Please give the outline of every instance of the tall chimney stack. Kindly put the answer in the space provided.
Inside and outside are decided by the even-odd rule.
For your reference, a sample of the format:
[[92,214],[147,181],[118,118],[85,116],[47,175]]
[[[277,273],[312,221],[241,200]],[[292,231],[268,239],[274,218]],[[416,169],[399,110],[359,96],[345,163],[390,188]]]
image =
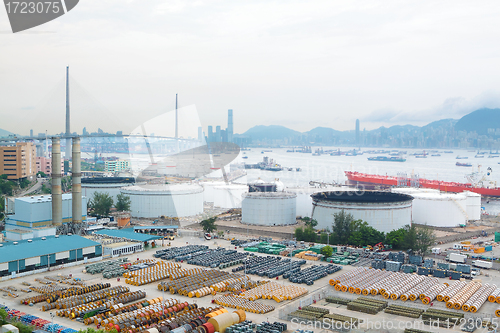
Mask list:
[[61,174],[61,156],[60,139],[54,136],[52,139],[52,198],[52,225],[57,226],[62,225],[62,203]]
[[74,136],[72,146],[72,223],[82,223],[82,203],[81,180],[81,159],[80,138]]
[[69,81],[69,66],[67,66],[66,77],[66,134],[65,132],[66,138],[66,146],[65,159],[68,160],[72,157],[70,155],[71,153],[71,146],[70,148],[71,143],[70,134],[71,136],[70,125],[70,108]]

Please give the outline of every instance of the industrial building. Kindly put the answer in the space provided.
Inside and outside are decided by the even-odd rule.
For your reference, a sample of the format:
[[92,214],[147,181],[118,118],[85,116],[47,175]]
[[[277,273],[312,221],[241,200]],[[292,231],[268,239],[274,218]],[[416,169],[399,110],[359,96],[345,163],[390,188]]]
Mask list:
[[418,224],[440,227],[455,227],[466,224],[469,220],[479,220],[481,216],[481,195],[471,192],[454,193],[446,192],[440,192],[439,190],[418,188],[406,188],[393,188],[391,192],[398,193],[402,193],[410,195],[414,198],[412,206],[412,221]]
[[264,225],[269,226],[288,225],[296,223],[296,194],[284,192],[254,192],[243,194],[242,207],[242,223],[247,224]]
[[193,184],[148,184],[139,186],[132,186],[120,189],[120,192],[130,197],[131,201],[131,217],[156,218],[161,216],[174,217],[181,217],[194,216],[203,213],[203,187]]
[[26,179],[33,180],[36,175],[36,148],[34,144],[30,142],[18,142],[15,144],[0,145],[0,174],[6,174],[9,180],[13,180]]
[[[6,238],[10,240],[16,240],[27,239],[51,235],[55,235],[55,228],[52,216],[52,195],[38,195],[38,196],[11,198],[5,198],[5,210],[7,214],[6,223]],[[72,194],[63,194],[61,206],[62,216],[62,222],[65,223],[71,222],[73,218],[72,209]],[[87,198],[82,196],[81,201],[82,207],[87,207]],[[82,221],[86,220],[86,210],[83,210],[80,218]]]
[[139,241],[131,240],[119,237],[109,236],[103,233],[101,234],[96,232],[89,236],[84,237],[93,241],[98,242],[102,245],[103,249],[103,256],[110,256],[114,257],[122,255],[126,255],[138,252],[142,252],[144,249],[143,242]]
[[100,243],[75,235],[57,235],[5,243],[0,244],[0,277],[4,277],[9,276],[14,278],[17,274],[51,267],[52,266],[66,264],[85,260],[102,256],[102,247]]
[[320,192],[312,195],[313,203],[313,208],[312,217],[318,221],[317,229],[330,228],[334,221],[334,214],[342,211],[352,215],[354,219],[360,219],[367,222],[371,226],[379,231],[388,232],[411,224],[412,220],[412,203],[413,197],[407,194],[375,191],[330,191],[328,192]]
[[108,160],[104,162],[104,170],[107,172],[115,172],[126,171],[131,169],[131,164],[129,160],[117,160],[111,161],[113,160],[108,161]]
[[135,179],[132,177],[90,177],[88,178],[82,178],[81,182],[82,190],[82,194],[90,200],[96,192],[99,193],[108,193],[113,199],[116,203],[118,193],[120,195],[120,188],[132,186],[135,184]]

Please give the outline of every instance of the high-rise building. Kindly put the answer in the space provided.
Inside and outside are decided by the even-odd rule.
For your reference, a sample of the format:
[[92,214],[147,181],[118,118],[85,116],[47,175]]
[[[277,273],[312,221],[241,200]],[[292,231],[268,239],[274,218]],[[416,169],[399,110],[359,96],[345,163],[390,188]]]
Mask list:
[[221,126],[216,126],[215,136],[215,140],[213,141],[217,142],[221,142]]
[[360,143],[360,123],[359,119],[356,119],[355,131],[356,139],[356,145],[360,145],[361,141]]
[[8,179],[17,180],[27,178],[31,180],[36,176],[36,148],[34,144],[30,142],[18,142],[14,145],[12,144],[4,146],[0,146],[0,174],[6,174]]
[[198,127],[198,141],[203,141],[203,136],[202,127]]
[[233,138],[233,111],[234,110],[230,109],[228,111],[228,126],[226,131],[227,136],[227,140],[228,142],[232,142]]
[[129,170],[131,167],[130,161],[128,160],[117,160],[113,161],[105,161],[105,166],[104,168],[106,172],[116,172]]
[[30,129],[30,137],[33,137],[33,129]]
[[212,142],[214,141],[213,134],[213,128],[212,126],[208,126],[207,140],[208,142]]

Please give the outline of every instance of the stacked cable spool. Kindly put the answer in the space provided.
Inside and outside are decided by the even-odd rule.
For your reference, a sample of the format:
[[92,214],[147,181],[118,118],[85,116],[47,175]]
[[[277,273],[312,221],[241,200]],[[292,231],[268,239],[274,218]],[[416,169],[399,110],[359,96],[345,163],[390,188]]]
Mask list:
[[373,270],[373,273],[367,277],[367,279],[358,284],[358,285],[355,289],[354,287],[354,292],[359,295],[362,294],[366,296],[371,293],[370,292],[369,287],[375,283],[377,281],[386,277],[392,273],[388,271],[377,270]]
[[419,298],[423,291],[427,290],[438,283],[438,279],[436,278],[432,278],[420,275],[424,278],[420,283],[407,290],[400,295],[400,299],[403,301],[411,300],[414,301]]
[[390,273],[383,278],[372,285],[370,287],[370,293],[371,295],[384,294],[385,292],[385,287],[391,284],[389,283],[392,279],[394,272],[388,272]]
[[462,307],[463,312],[464,311],[469,311],[473,313],[476,313],[481,306],[485,303],[488,298],[489,295],[496,289],[496,285],[492,285],[486,284],[482,286],[481,287],[481,288],[469,298]]
[[151,273],[163,270],[170,269],[180,269],[181,265],[176,263],[170,262],[159,261],[153,266],[151,266],[137,270],[131,271],[129,271],[123,274],[124,279],[125,278],[129,278],[141,276]]
[[104,300],[100,300],[75,307],[64,310],[59,311],[56,313],[58,316],[62,316],[74,319],[78,317],[82,314],[88,313],[94,310],[102,308],[107,309],[111,308],[113,305],[118,304],[124,302],[131,302],[145,297],[146,296],[145,292],[141,291],[134,292],[121,293],[113,297]]
[[373,274],[377,273],[377,271],[372,272],[368,271],[367,271],[360,275],[353,277],[352,277],[344,283],[341,287],[341,291],[346,291],[350,293],[355,293],[358,286],[371,278]]
[[[346,281],[353,277],[355,277],[359,275],[360,274],[366,274],[364,273],[370,270],[370,269],[366,267],[361,266],[342,274],[335,279],[330,279],[329,284],[333,286],[335,286],[336,291],[340,291],[340,286]],[[337,288],[338,285],[338,290]]]
[[284,286],[274,282],[270,282],[247,291],[240,293],[237,297],[243,298],[248,300],[253,301],[260,298],[265,299],[272,299],[278,302],[286,300],[290,300],[301,296],[307,293],[309,291],[305,288],[300,286],[290,285]]
[[461,289],[459,292],[448,301],[446,303],[447,308],[461,309],[463,305],[481,286],[481,282],[473,281],[472,281]]
[[466,282],[457,280],[446,288],[441,294],[438,294],[437,299],[438,301],[442,301],[447,302],[461,290],[466,284]]
[[233,284],[237,284],[241,285],[243,283],[250,280],[250,277],[246,276],[241,276],[239,277],[232,277],[228,279],[211,285],[211,289],[212,288],[217,292],[222,289],[227,290],[228,286]]
[[228,295],[230,296],[224,296],[214,299],[215,303],[222,306],[229,307],[237,309],[241,309],[248,312],[255,313],[263,314],[274,310],[275,308],[272,306],[258,302],[254,301],[250,301],[239,297],[235,297]]
[[388,286],[384,295],[384,298],[388,299],[389,297],[393,300],[397,300],[403,293],[422,282],[423,278],[422,276],[402,273],[397,273],[398,278],[397,282],[393,284]]
[[66,298],[61,298],[54,302],[47,305],[41,309],[45,311],[56,308],[57,309],[66,309],[75,307],[84,304],[92,302],[117,295],[130,291],[129,287],[119,286],[113,287],[100,290],[81,295],[77,295]]
[[216,332],[225,333],[226,328],[244,321],[246,318],[246,313],[242,310],[238,310],[231,313],[227,312],[223,313],[213,316],[208,319],[208,323],[212,324]]
[[124,273],[125,281],[128,284],[138,286],[146,284],[167,278],[171,277],[173,274],[177,275],[181,274],[184,275],[187,270],[181,269],[180,264],[168,262],[158,262],[156,265],[134,271]]
[[422,295],[424,296],[421,299],[423,304],[427,305],[431,303],[435,298],[447,288],[447,285],[443,284],[436,284],[426,291],[423,291]]
[[488,300],[489,302],[493,303],[495,302],[500,303],[500,288],[497,288],[489,295]]

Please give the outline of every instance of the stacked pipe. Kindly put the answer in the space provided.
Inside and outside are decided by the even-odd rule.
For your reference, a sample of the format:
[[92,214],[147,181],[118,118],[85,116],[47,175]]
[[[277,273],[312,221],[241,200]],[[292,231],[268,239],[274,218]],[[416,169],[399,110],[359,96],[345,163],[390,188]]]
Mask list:
[[[363,274],[369,270],[367,267],[360,266],[355,269],[352,270],[342,274],[335,279],[330,279],[329,284],[336,287],[338,285],[342,283],[348,279],[354,276],[356,276],[360,274]],[[340,289],[335,288],[338,292]]]
[[424,281],[418,284],[409,290],[403,295],[401,295],[401,299],[404,301],[408,300],[414,301],[420,298],[420,297],[424,291],[428,290],[435,285],[439,284],[439,280],[437,278],[433,277],[425,277]]
[[274,282],[270,282],[244,292],[236,296],[245,299],[252,301],[260,298],[265,299],[272,299],[279,303],[281,301],[293,299],[302,295],[308,292],[306,288],[294,285],[290,285],[284,286]]
[[60,299],[53,303],[51,303],[42,308],[45,311],[56,308],[57,309],[65,309],[73,307],[102,299],[113,296],[130,291],[129,287],[118,286],[114,287],[96,291],[82,295],[77,295],[62,299]]
[[344,282],[344,283],[341,287],[341,291],[345,292],[347,291],[350,293],[354,293],[355,291],[356,286],[370,278],[374,272],[364,272],[364,273],[357,276],[352,277]]
[[455,281],[455,282],[445,289],[442,293],[437,296],[437,300],[447,302],[464,287],[465,287],[466,283],[467,282],[461,281]]
[[110,309],[113,305],[125,302],[131,302],[145,297],[146,293],[142,291],[137,291],[135,292],[128,292],[117,295],[109,299],[105,300],[100,300],[88,303],[67,309],[56,312],[57,315],[63,317],[67,317],[71,319],[78,317],[82,314],[88,313],[98,309]]
[[404,274],[399,276],[399,282],[390,286],[387,289],[384,295],[385,299],[390,297],[393,300],[397,300],[403,293],[422,282],[423,278],[422,276],[416,275]]
[[447,308],[451,308],[460,309],[467,300],[481,287],[481,283],[476,281],[472,281],[461,289],[461,290],[446,303]]
[[231,313],[228,312],[219,314],[208,319],[208,323],[210,323],[213,325],[216,332],[225,333],[226,328],[241,322],[245,320],[246,316],[245,312],[241,310],[238,310]]
[[272,306],[254,301],[250,301],[242,298],[235,297],[228,295],[230,296],[223,296],[215,299],[215,303],[219,305],[238,309],[242,309],[248,312],[257,313],[263,314],[274,310],[275,308]]
[[438,284],[433,286],[422,294],[424,295],[421,299],[423,304],[427,305],[431,303],[435,298],[447,288],[447,286],[443,284]]
[[362,294],[366,296],[370,293],[369,287],[377,281],[385,277],[391,273],[387,271],[375,270],[374,270],[373,274],[366,279],[366,280],[361,282],[355,289],[354,292],[359,295]]
[[467,301],[462,307],[462,310],[467,311],[469,311],[473,313],[476,313],[481,306],[485,303],[488,298],[489,295],[496,289],[496,285],[491,285],[487,284],[483,286],[473,295]]
[[488,301],[493,303],[495,302],[500,303],[500,288],[498,288],[494,290],[488,298]]

